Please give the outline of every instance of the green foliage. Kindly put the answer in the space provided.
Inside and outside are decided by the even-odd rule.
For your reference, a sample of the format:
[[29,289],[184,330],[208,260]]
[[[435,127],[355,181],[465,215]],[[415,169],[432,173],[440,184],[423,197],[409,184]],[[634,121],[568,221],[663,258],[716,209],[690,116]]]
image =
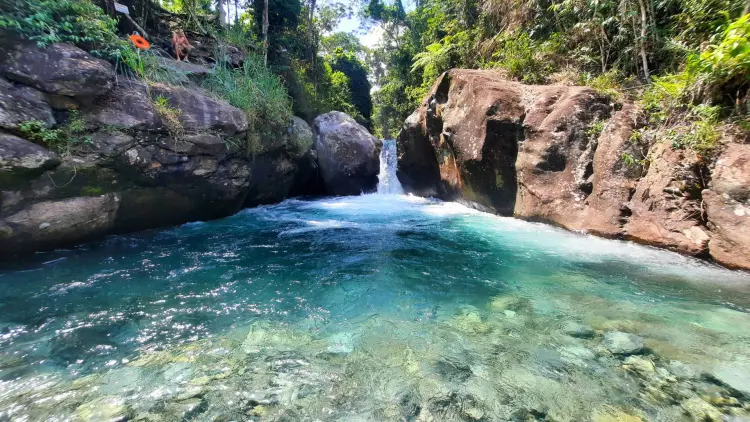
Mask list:
[[596,120],[590,124],[586,130],[586,134],[590,137],[596,139],[602,132],[605,126],[605,122],[600,120]]
[[39,121],[29,121],[21,123],[19,127],[21,133],[25,138],[48,148],[62,155],[69,155],[77,148],[91,142],[91,138],[85,135],[86,131],[84,121],[77,110],[69,111],[67,122],[63,125],[57,128],[52,129],[46,127],[44,123]]
[[618,69],[614,68],[592,77],[591,73],[583,73],[579,82],[579,85],[589,86],[599,93],[613,100],[620,100],[623,96],[622,92],[623,82],[627,80]]
[[371,85],[368,79],[368,70],[353,52],[346,52],[341,48],[337,48],[332,55],[327,56],[326,61],[330,64],[333,91],[333,95],[341,98],[344,94],[343,90],[340,94],[335,91],[343,89],[343,83],[346,83],[346,90],[349,94],[351,107],[344,105],[343,108],[349,108],[351,112],[357,112],[351,116],[360,118],[358,119],[364,126],[369,126],[373,108],[372,98],[370,93]]
[[[670,0],[658,2],[651,0],[532,0],[520,2],[508,0],[421,0],[414,10],[403,16],[388,10],[381,0],[371,0],[366,14],[387,29],[381,48],[372,54],[371,68],[377,69],[382,62],[388,67],[384,75],[375,75],[382,91],[376,94],[375,120],[380,124],[387,122],[389,127],[405,119],[427,89],[443,71],[452,68],[500,68],[508,77],[528,83],[560,82],[562,75],[579,75],[562,80],[590,86],[614,100],[638,95],[637,86],[650,83],[654,76],[658,77],[656,90],[649,93],[653,98],[646,101],[656,108],[664,108],[661,99],[671,98],[684,107],[685,102],[699,102],[711,97],[712,102],[739,103],[746,108],[748,84],[747,57],[747,18],[740,18],[744,2],[733,0]],[[691,79],[688,92],[675,93],[668,85],[674,79],[683,79],[686,62],[695,63],[688,75],[703,82],[699,86]],[[695,50],[707,45],[699,55]]]
[[98,186],[85,186],[80,190],[80,195],[85,196],[99,196],[103,194],[104,194],[104,189]]
[[181,139],[184,135],[184,128],[180,120],[182,113],[180,109],[172,106],[169,101],[169,99],[159,94],[155,99],[152,99],[152,104],[156,112],[160,117],[172,137],[176,139]]
[[704,83],[709,91],[711,97],[716,98],[718,93],[725,92],[727,88],[747,90],[750,85],[750,13],[732,22],[731,22],[723,32],[717,35],[718,43],[710,45],[706,50],[699,55],[692,56],[688,63],[688,73],[700,82]]
[[123,41],[118,37],[116,32],[117,22],[106,15],[102,9],[95,5],[89,0],[3,0],[0,4],[0,29],[8,30],[24,38],[34,41],[41,46],[62,42],[71,43],[91,52],[93,55],[107,59],[115,59],[123,45]]
[[346,52],[356,53],[360,53],[364,51],[364,47],[360,45],[359,40],[354,34],[343,32],[337,32],[332,34],[321,37],[321,46],[324,51],[330,54],[339,48]]
[[238,48],[246,53],[259,52],[261,51],[260,43],[248,29],[241,23],[239,24],[232,25],[227,28],[220,31],[217,35],[218,38],[224,42]]
[[501,41],[501,46],[493,55],[488,67],[500,67],[507,71],[509,77],[520,80],[526,83],[535,84],[544,83],[549,75],[553,70],[548,60],[545,60],[545,52],[547,45],[535,41],[527,33],[521,33],[520,35],[507,38]]
[[247,116],[249,124],[248,138],[245,142],[248,153],[257,154],[263,151],[262,138],[276,136],[288,126],[291,115],[291,103],[288,95],[280,79],[264,66],[262,58],[250,55],[241,69],[232,69],[225,63],[218,63],[214,72],[206,79],[204,86],[219,97],[225,99],[232,105],[244,111]]
[[185,73],[179,69],[173,67],[169,67],[159,62],[158,56],[151,50],[140,50],[131,45],[126,44],[120,50],[116,61],[116,65],[120,73],[142,80],[148,83],[163,83],[177,86],[187,84],[189,81]]

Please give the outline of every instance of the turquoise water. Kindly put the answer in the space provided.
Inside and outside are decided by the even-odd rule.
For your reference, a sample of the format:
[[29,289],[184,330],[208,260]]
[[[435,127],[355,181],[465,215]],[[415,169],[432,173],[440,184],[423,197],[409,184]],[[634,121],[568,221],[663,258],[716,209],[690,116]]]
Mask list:
[[[747,416],[744,374],[750,374],[750,276],[663,251],[480,213],[456,204],[399,195],[366,195],[308,201],[296,200],[247,210],[223,220],[187,224],[173,229],[112,237],[72,249],[40,254],[25,262],[6,263],[0,274],[0,420],[281,421],[689,421],[702,414]],[[607,348],[606,336],[617,331],[641,336],[644,346],[630,357]],[[739,380],[722,377],[722,371],[739,375]]]

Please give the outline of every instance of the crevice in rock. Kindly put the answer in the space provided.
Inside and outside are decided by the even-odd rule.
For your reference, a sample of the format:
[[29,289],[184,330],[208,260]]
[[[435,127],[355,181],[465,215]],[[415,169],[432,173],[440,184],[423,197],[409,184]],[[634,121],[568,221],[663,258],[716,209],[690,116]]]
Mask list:
[[504,120],[487,120],[486,139],[483,144],[481,161],[468,161],[463,164],[462,174],[464,178],[465,186],[483,187],[482,192],[466,192],[465,188],[463,197],[470,200],[473,193],[478,201],[489,202],[481,204],[490,207],[500,214],[508,216],[513,215],[517,191],[517,177],[515,164],[518,154],[518,147],[524,138],[524,129],[522,125],[516,122]]
[[553,144],[546,150],[542,156],[543,160],[536,164],[536,168],[542,171],[560,172],[565,170],[567,162],[566,157],[559,145]]
[[438,104],[445,104],[448,100],[448,94],[450,89],[451,79],[450,72],[446,72],[443,76],[440,82],[435,91],[434,97]]

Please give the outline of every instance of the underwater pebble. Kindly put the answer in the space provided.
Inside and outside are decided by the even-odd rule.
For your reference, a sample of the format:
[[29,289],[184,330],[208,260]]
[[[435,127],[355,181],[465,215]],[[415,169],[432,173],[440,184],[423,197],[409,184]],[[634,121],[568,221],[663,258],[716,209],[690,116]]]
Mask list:
[[642,374],[647,374],[655,372],[655,367],[653,363],[648,359],[640,356],[628,356],[623,362],[623,368]]
[[735,365],[723,365],[713,369],[710,373],[709,376],[717,381],[747,398],[750,398],[750,369]]
[[610,352],[614,354],[630,355],[639,353],[643,348],[643,338],[634,334],[617,331],[609,331],[604,334],[602,345]]
[[685,401],[681,405],[686,414],[687,414],[696,422],[722,422],[722,413],[713,406],[702,399],[696,397]]
[[589,338],[594,336],[594,329],[590,326],[576,322],[572,321],[568,321],[563,325],[562,329],[565,334],[572,337],[583,338]]
[[699,373],[690,366],[680,361],[673,360],[668,363],[667,368],[671,373],[679,379],[694,379],[698,377]]
[[113,422],[126,420],[128,416],[129,410],[123,403],[121,398],[109,396],[104,396],[83,404],[76,408],[73,420],[79,422],[93,422],[108,421]]
[[206,392],[203,387],[195,385],[191,385],[186,388],[183,392],[179,394],[176,398],[177,401],[182,401],[190,399],[201,396]]

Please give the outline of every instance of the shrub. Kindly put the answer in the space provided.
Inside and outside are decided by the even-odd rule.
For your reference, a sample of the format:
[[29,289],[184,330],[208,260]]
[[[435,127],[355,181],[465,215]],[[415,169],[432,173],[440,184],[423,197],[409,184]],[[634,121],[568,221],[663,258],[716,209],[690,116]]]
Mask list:
[[261,140],[266,136],[275,136],[288,126],[292,114],[290,100],[279,78],[263,65],[262,57],[249,56],[242,68],[232,69],[225,63],[218,63],[213,73],[209,75],[204,84],[205,88],[221,98],[225,99],[232,105],[244,111],[248,119],[249,127],[246,145],[248,152],[255,154],[262,152],[263,148]]
[[184,128],[180,120],[181,110],[172,106],[167,98],[161,95],[153,99],[152,102],[154,109],[166,126],[170,134],[175,139],[181,139],[184,135]]
[[24,38],[34,41],[41,46],[62,42],[71,43],[91,52],[95,56],[111,60],[118,58],[120,49],[127,44],[117,36],[116,29],[117,25],[116,21],[105,14],[103,10],[88,0],[3,0],[0,4],[0,28],[11,31]]
[[553,69],[549,63],[545,61],[543,57],[546,50],[549,46],[543,44],[535,41],[527,33],[523,32],[517,35],[509,37],[503,40],[502,45],[493,55],[493,59],[488,65],[488,67],[500,67],[507,71],[509,77],[518,79],[526,83],[535,84],[544,83]]
[[142,51],[131,45],[125,44],[118,52],[116,58],[116,65],[119,72],[132,77],[143,80],[148,83],[162,83],[170,85],[180,86],[188,83],[189,81],[186,75],[182,70],[172,67],[165,67],[160,63],[157,55],[151,50]]
[[[706,87],[706,95],[711,99],[716,99],[722,95],[722,91],[728,90],[733,91],[744,88],[746,91],[750,85],[750,13],[727,25],[729,26],[714,38],[721,39],[717,44],[712,44],[703,52],[699,55],[693,55],[688,62],[688,71],[691,76],[697,79],[697,83],[704,83]],[[731,95],[736,92],[727,92]]]
[[53,129],[47,128],[42,121],[30,121],[21,123],[20,127],[20,131],[25,138],[33,142],[44,146],[62,155],[69,155],[78,147],[91,142],[91,138],[85,135],[85,123],[76,109],[69,113],[68,119],[66,124],[60,127]]

